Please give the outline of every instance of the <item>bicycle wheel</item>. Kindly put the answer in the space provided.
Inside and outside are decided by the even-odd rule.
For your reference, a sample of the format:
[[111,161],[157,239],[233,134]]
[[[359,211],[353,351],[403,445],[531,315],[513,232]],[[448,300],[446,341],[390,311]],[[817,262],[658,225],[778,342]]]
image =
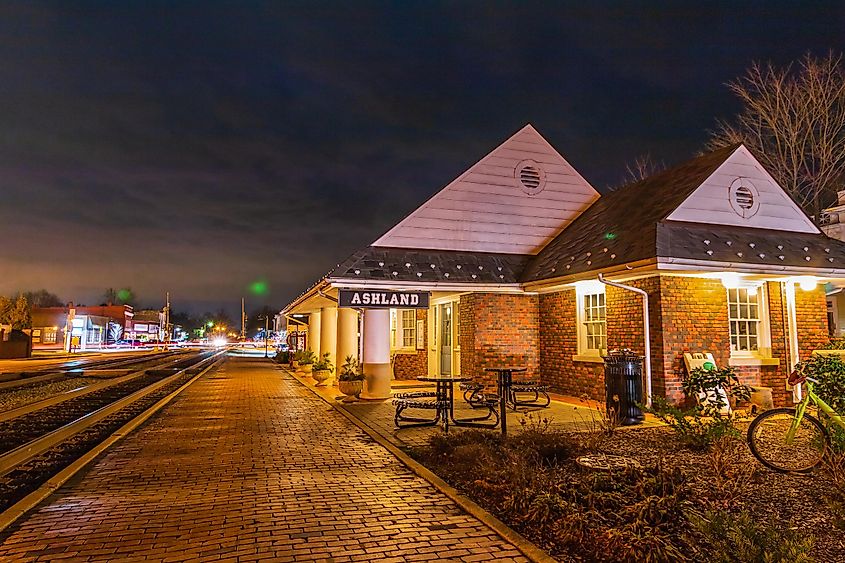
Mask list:
[[806,473],[812,471],[822,460],[828,448],[828,437],[824,426],[813,416],[805,413],[798,427],[793,441],[788,444],[786,440],[787,433],[795,416],[795,408],[775,408],[767,411],[756,418],[749,426],[747,437],[752,454],[766,467],[778,472],[787,472]]

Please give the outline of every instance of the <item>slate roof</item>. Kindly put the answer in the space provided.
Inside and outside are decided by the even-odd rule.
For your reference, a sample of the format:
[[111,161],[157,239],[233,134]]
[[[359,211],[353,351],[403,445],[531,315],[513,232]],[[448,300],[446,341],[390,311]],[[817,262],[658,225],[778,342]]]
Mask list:
[[845,243],[822,234],[800,233],[706,224],[671,222],[667,221],[657,226],[657,255],[663,257],[703,260],[732,263],[736,264],[839,269],[845,268]]
[[845,243],[823,235],[711,224],[670,221],[665,219],[677,208],[725,162],[740,145],[732,145],[705,154],[663,172],[608,193],[597,200],[536,256],[525,255],[380,247],[370,246],[355,253],[328,274],[327,279],[372,281],[509,284],[527,283],[594,271],[613,266],[654,258],[695,260],[753,266],[757,265],[827,269],[845,269]]
[[525,255],[432,250],[419,250],[370,246],[352,255],[332,271],[330,278],[412,282],[515,284],[531,256]]
[[670,214],[724,162],[740,145],[732,145],[706,154],[640,181],[624,186],[601,197],[531,260],[521,277],[521,281],[530,282],[583,272],[655,257],[657,242],[657,224]]

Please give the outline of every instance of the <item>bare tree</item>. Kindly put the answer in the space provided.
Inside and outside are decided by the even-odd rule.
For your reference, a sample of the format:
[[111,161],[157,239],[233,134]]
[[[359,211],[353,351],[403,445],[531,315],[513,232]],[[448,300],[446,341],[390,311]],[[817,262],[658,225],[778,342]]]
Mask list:
[[636,157],[632,163],[626,164],[626,183],[631,182],[637,182],[662,171],[666,169],[666,165],[663,161],[657,162],[653,161],[650,154],[647,153]]
[[842,55],[831,52],[822,59],[808,54],[796,64],[779,69],[770,64],[754,63],[745,75],[726,85],[744,104],[743,111],[732,121],[719,121],[708,143],[708,150],[742,142],[749,148],[778,182],[818,222],[821,210],[832,204],[845,179],[845,72]]

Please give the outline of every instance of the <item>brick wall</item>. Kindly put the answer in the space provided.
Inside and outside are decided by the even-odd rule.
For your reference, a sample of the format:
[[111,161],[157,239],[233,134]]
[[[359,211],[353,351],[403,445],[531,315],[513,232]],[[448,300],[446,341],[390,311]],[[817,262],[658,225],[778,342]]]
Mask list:
[[541,382],[551,386],[554,391],[576,397],[588,397],[592,399],[604,400],[603,364],[592,363],[572,360],[577,353],[576,314],[576,293],[573,289],[554,293],[539,295],[540,332],[539,336],[540,350],[539,364]]
[[427,350],[428,342],[427,323],[428,309],[416,309],[416,321],[423,320],[423,336],[425,345],[423,350],[417,350],[412,353],[395,353],[393,360],[393,364],[394,378],[398,380],[411,380],[421,375],[426,375],[428,372],[428,357]]
[[461,374],[492,385],[496,376],[484,372],[485,368],[504,364],[525,366],[528,370],[525,377],[537,377],[539,370],[539,301],[537,296],[484,293],[473,293],[460,297],[460,315]]
[[812,351],[820,348],[829,342],[826,298],[823,285],[819,285],[814,291],[805,291],[796,286],[796,317],[798,328],[798,341],[801,359],[809,358]]
[[727,366],[730,355],[730,342],[728,328],[727,293],[720,280],[685,277],[661,276],[660,281],[663,345],[663,374],[654,373],[655,394],[662,395],[675,402],[683,401],[684,396],[681,386],[685,371],[683,352],[711,352],[718,366]]
[[[642,296],[635,292],[607,285],[606,291],[608,350],[628,348],[641,356],[645,355]],[[661,377],[654,378],[662,374],[664,370],[661,298],[661,279],[658,275],[648,278],[626,282],[624,284],[646,291],[648,295],[649,307],[649,320],[652,381],[653,387],[657,386],[661,395],[663,394],[663,382]]]

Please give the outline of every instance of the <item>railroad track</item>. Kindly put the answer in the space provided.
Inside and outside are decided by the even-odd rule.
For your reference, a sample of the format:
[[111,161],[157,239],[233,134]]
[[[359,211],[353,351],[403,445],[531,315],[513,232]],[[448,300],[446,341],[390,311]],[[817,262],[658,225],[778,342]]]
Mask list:
[[56,402],[29,405],[17,416],[6,418],[0,422],[0,512],[0,530],[6,526],[22,512],[21,504],[28,506],[37,502],[31,497],[44,489],[43,485],[49,481],[56,487],[55,476],[76,463],[79,458],[109,439],[115,431],[147,412],[155,405],[174,396],[195,379],[225,359],[225,352],[209,352],[197,353],[143,371],[123,380]]
[[16,391],[37,388],[51,382],[60,380],[64,378],[84,375],[89,372],[138,368],[150,362],[154,362],[167,357],[185,353],[183,349],[149,354],[137,355],[128,358],[124,357],[107,359],[68,367],[52,368],[12,374],[7,373],[2,376],[14,375],[16,379],[0,381],[0,394],[10,391]]

